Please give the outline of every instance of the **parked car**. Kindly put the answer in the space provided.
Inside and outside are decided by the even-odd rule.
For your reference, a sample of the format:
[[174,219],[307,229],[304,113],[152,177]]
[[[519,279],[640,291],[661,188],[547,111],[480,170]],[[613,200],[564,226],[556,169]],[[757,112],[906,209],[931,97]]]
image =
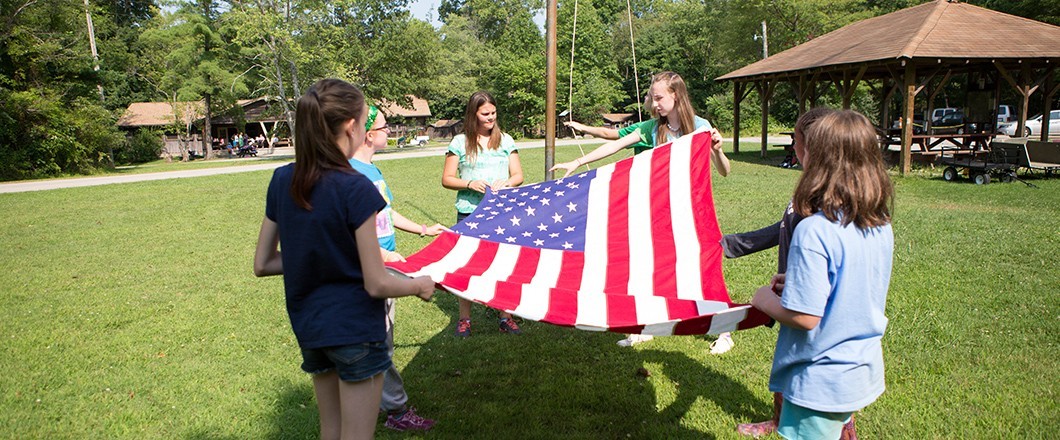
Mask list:
[[[1028,119],[1022,137],[1030,137],[1041,133],[1043,115],[1039,115],[1031,119]],[[1050,120],[1049,131],[1051,136],[1055,134],[1060,136],[1060,110],[1052,110],[1050,113]],[[1003,134],[1014,137],[1021,137],[1015,134],[1018,125],[1018,121],[1014,122],[1010,122],[1000,125],[998,131]]]
[[949,113],[933,121],[931,127],[932,134],[963,134],[967,132],[974,132],[977,128],[977,124],[967,121],[963,112]]
[[931,121],[934,121],[940,119],[946,115],[958,112],[958,109],[954,108],[936,108],[932,110]]
[[997,122],[998,126],[999,126],[1007,122],[1014,121],[1017,117],[1013,107],[1008,105],[999,105],[997,113]]

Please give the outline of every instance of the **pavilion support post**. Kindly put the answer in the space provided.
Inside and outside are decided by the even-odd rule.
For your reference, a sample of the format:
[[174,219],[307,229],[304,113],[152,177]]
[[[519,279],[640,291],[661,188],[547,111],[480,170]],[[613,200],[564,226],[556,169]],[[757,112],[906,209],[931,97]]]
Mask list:
[[851,105],[852,97],[860,81],[867,69],[867,65],[862,65],[853,78],[848,78],[849,70],[844,70],[842,73],[842,78],[834,81],[838,90],[840,91],[842,98],[842,103],[843,109],[850,109]]
[[881,89],[882,99],[880,124],[882,129],[887,130],[889,127],[891,105],[893,101],[894,96],[898,90],[899,84],[895,82],[894,84],[888,79],[883,79],[881,82]]
[[1021,95],[1020,108],[1019,107],[1020,120],[1015,133],[1019,136],[1023,136],[1026,128],[1026,121],[1028,117],[1029,104],[1031,93],[1026,92],[1031,81],[1031,68],[1028,66],[1021,69],[1020,74],[1018,89]]
[[915,98],[917,93],[916,80],[916,69],[912,62],[907,59],[905,68],[905,72],[903,80],[904,84],[904,95],[902,134],[902,141],[900,161],[901,174],[904,176],[909,174],[910,170],[911,154],[911,147],[913,131],[913,117]]
[[938,93],[947,85],[953,72],[948,69],[936,88],[930,86],[930,77],[925,83],[928,87],[928,91],[927,108],[924,115],[924,125],[925,123],[924,132],[925,134],[930,133],[930,129],[933,122],[931,117],[934,109],[934,100]]
[[800,74],[796,81],[794,81],[795,86],[794,88],[798,104],[798,113],[800,116],[806,112],[806,99],[807,95],[806,88],[807,80],[805,74]]
[[733,154],[739,153],[740,133],[740,126],[741,122],[740,111],[741,103],[743,99],[743,95],[744,83],[735,80],[734,85],[734,107],[733,114],[734,118],[733,137]]
[[1055,67],[1049,67],[1046,72],[1046,79],[1045,86],[1043,90],[1043,110],[1040,140],[1044,142],[1049,141],[1051,133],[1050,132],[1051,110],[1053,109],[1052,102],[1055,95],[1060,87],[1060,85],[1055,84],[1055,79],[1054,75],[1055,71]]
[[1033,80],[1033,67],[1026,65],[1021,68],[1018,83],[999,61],[995,61],[994,64],[1000,74],[1021,96],[1021,101],[1019,107],[1019,122],[1015,134],[1020,135],[1024,134],[1030,98],[1037,89],[1048,79],[1052,78],[1054,70],[1050,68],[1046,70],[1045,75],[1041,76],[1037,81]]
[[767,157],[768,141],[768,121],[769,105],[775,86],[776,82],[768,79],[763,79],[755,84],[761,100],[761,158]]

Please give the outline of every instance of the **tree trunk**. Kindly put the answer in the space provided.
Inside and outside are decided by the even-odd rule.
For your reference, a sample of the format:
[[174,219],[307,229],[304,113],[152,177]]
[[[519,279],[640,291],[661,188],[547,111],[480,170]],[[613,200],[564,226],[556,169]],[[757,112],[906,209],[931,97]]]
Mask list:
[[211,94],[204,94],[204,101],[205,105],[204,112],[204,125],[202,142],[204,153],[204,159],[210,159],[212,156],[212,140],[210,135],[211,131]]

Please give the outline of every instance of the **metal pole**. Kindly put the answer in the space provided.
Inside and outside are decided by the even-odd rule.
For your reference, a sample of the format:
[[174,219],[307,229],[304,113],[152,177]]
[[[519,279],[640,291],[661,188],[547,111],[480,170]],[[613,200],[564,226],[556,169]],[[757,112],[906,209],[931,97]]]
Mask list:
[[762,28],[763,50],[763,59],[764,59],[769,57],[768,50],[768,38],[766,21],[762,21]]
[[553,180],[554,174],[551,169],[555,161],[555,140],[557,124],[556,111],[557,39],[557,0],[547,0],[546,25],[547,29],[546,34],[546,97],[545,120],[546,128],[545,151],[545,180]]

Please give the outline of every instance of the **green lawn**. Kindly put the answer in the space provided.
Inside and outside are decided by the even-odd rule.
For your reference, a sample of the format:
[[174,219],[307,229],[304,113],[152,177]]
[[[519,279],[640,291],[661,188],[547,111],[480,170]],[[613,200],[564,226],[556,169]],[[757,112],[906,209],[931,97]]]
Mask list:
[[[299,356],[285,313],[281,278],[257,279],[250,269],[270,171],[0,195],[0,265],[0,438],[190,438],[194,439],[311,438],[317,436],[317,419],[310,381],[298,368]],[[1060,339],[1060,264],[1060,179],[1034,179],[1035,189],[1019,183],[982,185],[943,182],[937,172],[897,180],[895,265],[887,313],[891,321],[884,341],[888,392],[858,416],[862,438],[1049,438],[1060,429],[1058,343]],[[457,302],[443,293],[427,304],[410,298],[399,301],[396,363],[401,367],[412,401],[422,414],[440,420],[429,438],[735,438],[734,424],[767,418],[772,401],[766,387],[776,329],[759,328],[735,334],[736,348],[721,356],[707,354],[712,337],[670,337],[627,350],[614,345],[621,335],[585,332],[526,321],[523,337],[503,336],[493,328],[494,314],[476,306],[474,336],[464,341],[451,336]],[[733,175],[714,179],[719,219],[726,233],[752,229],[775,222],[789,197],[799,172],[774,167],[779,155],[763,162],[753,152],[734,155]],[[397,197],[397,209],[413,220],[452,223],[454,194],[439,186],[442,158],[379,161]],[[724,263],[732,298],[747,302],[756,286],[765,283],[775,267],[775,250]],[[542,179],[543,149],[528,149],[522,154],[528,182]],[[399,250],[408,255],[428,242],[407,233],[399,237]],[[577,147],[559,147],[557,160],[575,158]],[[379,427],[379,438],[409,438]],[[637,375],[639,367],[651,372],[647,379]]]

